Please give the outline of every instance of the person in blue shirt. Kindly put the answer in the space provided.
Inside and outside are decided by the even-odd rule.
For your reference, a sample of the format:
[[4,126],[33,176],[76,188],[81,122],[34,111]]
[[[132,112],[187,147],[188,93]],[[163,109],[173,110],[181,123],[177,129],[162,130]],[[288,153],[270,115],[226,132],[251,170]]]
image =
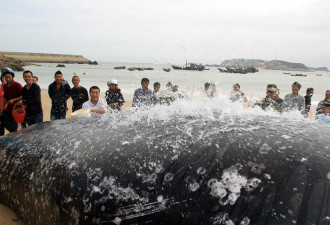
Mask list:
[[133,101],[132,106],[135,107],[145,107],[153,105],[153,95],[152,90],[148,88],[149,83],[149,79],[147,78],[143,78],[141,81],[141,88],[136,89],[134,93]]
[[320,114],[316,115],[316,120],[322,120],[320,121],[330,122],[330,102],[328,103],[329,102],[325,102],[322,109],[322,114]]

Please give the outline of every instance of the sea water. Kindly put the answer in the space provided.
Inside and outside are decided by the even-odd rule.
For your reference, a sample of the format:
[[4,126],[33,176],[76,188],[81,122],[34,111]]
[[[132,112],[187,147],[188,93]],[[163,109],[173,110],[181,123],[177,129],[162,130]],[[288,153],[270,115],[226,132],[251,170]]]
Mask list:
[[[157,81],[161,83],[161,90],[165,90],[167,82],[171,81],[173,85],[178,85],[180,90],[186,97],[197,98],[204,95],[204,83],[211,82],[215,84],[219,95],[225,97],[229,96],[232,89],[233,84],[239,83],[242,91],[246,94],[250,104],[261,98],[265,97],[267,84],[275,83],[280,90],[280,97],[283,98],[286,94],[291,93],[291,84],[296,81],[300,83],[302,87],[299,94],[305,96],[307,87],[314,87],[314,95],[312,98],[312,104],[315,105],[320,101],[324,99],[325,91],[329,89],[330,77],[329,73],[323,72],[303,72],[275,70],[261,70],[256,73],[241,74],[225,73],[220,73],[216,67],[206,67],[210,70],[200,71],[176,70],[172,69],[168,72],[163,71],[163,68],[171,68],[171,64],[138,64],[128,63],[100,62],[99,65],[73,64],[65,64],[65,67],[58,68],[56,63],[39,63],[39,65],[33,65],[24,67],[24,69],[33,71],[31,72],[40,79],[38,83],[43,91],[47,91],[49,84],[54,81],[54,75],[57,70],[62,71],[64,79],[68,81],[71,87],[73,86],[71,80],[74,75],[80,76],[80,85],[88,89],[92,86],[97,85],[101,90],[101,97],[104,98],[104,92],[108,89],[106,81],[114,79],[118,80],[119,88],[122,90],[125,100],[132,100],[134,90],[142,86],[140,84],[142,78],[147,77],[150,81],[149,89],[152,89],[153,83]],[[150,67],[155,70],[133,71],[127,71],[129,67]],[[15,80],[24,85],[25,83],[23,79],[22,72],[17,72]],[[298,73],[302,73],[307,75],[307,77],[300,77],[288,75],[283,72]],[[113,68],[117,66],[126,66],[125,70],[117,70]],[[320,73],[322,76],[315,75]]]

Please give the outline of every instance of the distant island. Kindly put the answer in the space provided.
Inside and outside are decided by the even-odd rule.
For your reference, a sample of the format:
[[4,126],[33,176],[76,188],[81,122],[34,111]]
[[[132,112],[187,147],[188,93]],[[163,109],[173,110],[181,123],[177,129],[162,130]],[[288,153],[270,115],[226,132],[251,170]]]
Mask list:
[[279,60],[275,60],[267,61],[259,59],[229,59],[231,60],[227,60],[223,61],[220,65],[208,65],[210,66],[227,67],[225,66],[233,67],[237,67],[237,66],[241,67],[252,66],[256,67],[260,69],[280,70],[297,71],[324,71],[328,72],[328,68],[326,67],[312,68],[314,67],[308,67],[301,63],[293,63],[285,61]]
[[23,66],[29,65],[32,63],[52,63],[71,64],[75,63],[82,64],[86,64],[97,65],[99,64],[95,61],[91,61],[88,59],[80,55],[57,54],[39,53],[12,52],[10,52],[0,51],[0,69],[1,69],[6,66],[13,68],[16,71],[24,71]]
[[87,64],[91,62],[90,60],[80,55],[57,54],[39,53],[35,53],[15,52],[8,52],[0,51],[0,55],[1,55],[19,60],[30,63],[32,62],[39,63],[76,63]]

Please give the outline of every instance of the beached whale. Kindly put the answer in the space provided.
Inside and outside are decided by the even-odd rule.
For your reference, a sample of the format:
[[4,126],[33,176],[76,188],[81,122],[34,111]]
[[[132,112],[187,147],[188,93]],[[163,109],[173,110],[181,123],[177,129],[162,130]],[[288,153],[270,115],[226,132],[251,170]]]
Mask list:
[[190,111],[173,104],[165,109],[155,107],[148,112],[144,111],[122,114],[113,114],[98,118],[89,118],[55,121],[32,126],[16,133],[10,134],[0,139],[0,201],[14,209],[27,224],[205,224],[330,224],[330,127],[327,123],[257,111],[252,113],[248,110],[235,114],[216,109],[194,108]]

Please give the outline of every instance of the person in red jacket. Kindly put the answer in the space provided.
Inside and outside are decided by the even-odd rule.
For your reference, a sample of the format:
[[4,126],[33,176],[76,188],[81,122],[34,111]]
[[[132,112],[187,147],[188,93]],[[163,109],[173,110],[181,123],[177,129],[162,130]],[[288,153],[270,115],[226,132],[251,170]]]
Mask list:
[[[5,79],[4,75],[1,75],[0,93],[0,109],[1,109],[3,102],[4,96],[4,92],[3,87],[6,82]],[[0,136],[3,136],[5,132],[4,123],[3,116],[1,113],[0,118]]]
[[[4,97],[2,105],[0,107],[0,111],[3,115],[4,122],[4,126],[9,132],[13,132],[17,131],[18,127],[18,126],[12,115],[12,111],[15,103],[20,101],[21,99],[22,101],[22,85],[19,83],[14,81],[13,79],[15,75],[14,71],[10,68],[6,67],[1,71],[1,75],[4,75],[5,77],[6,84],[4,86]],[[7,102],[7,106],[4,110],[4,108]]]

